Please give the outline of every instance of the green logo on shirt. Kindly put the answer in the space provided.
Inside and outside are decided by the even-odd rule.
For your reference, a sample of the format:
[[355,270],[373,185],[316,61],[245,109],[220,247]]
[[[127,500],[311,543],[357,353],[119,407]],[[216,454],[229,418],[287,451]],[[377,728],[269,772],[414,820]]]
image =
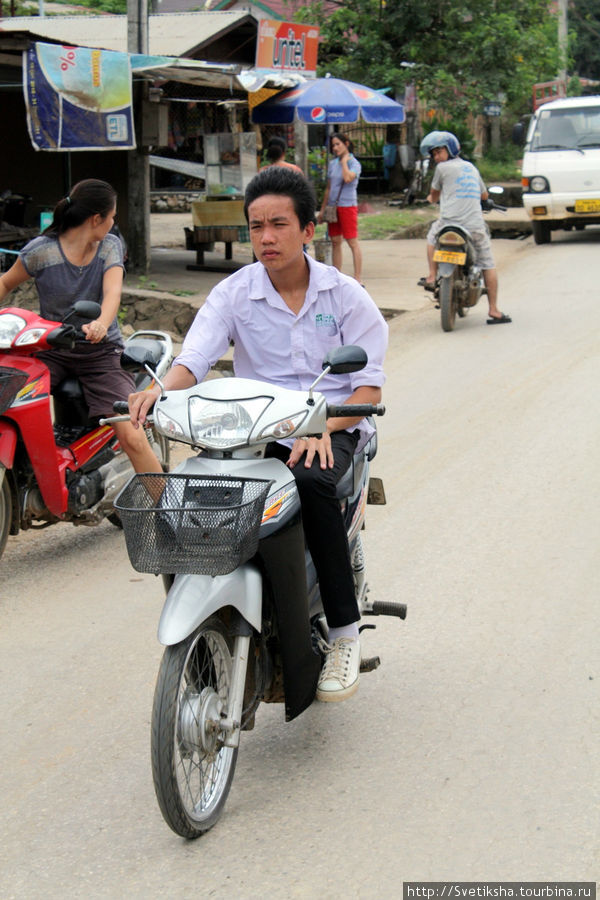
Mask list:
[[335,315],[329,314],[324,314],[320,313],[316,314],[315,323],[317,327],[331,327],[336,325]]

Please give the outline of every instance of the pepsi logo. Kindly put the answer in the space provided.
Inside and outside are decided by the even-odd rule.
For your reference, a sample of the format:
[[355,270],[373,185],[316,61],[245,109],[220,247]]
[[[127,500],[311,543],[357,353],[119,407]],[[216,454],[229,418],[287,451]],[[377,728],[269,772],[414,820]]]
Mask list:
[[314,107],[311,111],[311,121],[316,122],[324,122],[326,115],[326,110],[321,107]]

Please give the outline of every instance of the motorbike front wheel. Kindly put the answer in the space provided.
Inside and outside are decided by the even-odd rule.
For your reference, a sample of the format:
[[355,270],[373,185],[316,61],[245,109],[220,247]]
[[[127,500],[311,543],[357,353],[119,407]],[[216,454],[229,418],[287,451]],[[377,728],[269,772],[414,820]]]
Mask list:
[[4,550],[10,530],[12,514],[12,508],[11,493],[6,473],[0,483],[0,557]]
[[165,649],[155,690],[152,717],[151,755],[154,784],[158,802],[165,821],[179,835],[186,838],[195,838],[211,828],[220,817],[232,783],[238,750],[225,747],[218,724],[222,714],[228,710],[232,667],[231,640],[222,622],[216,617],[211,617],[202,623],[194,633],[180,643]]
[[170,465],[170,441],[152,428],[147,430],[147,435],[149,443],[159,460],[164,472],[168,472]]
[[439,295],[441,315],[441,324],[444,331],[448,332],[453,330],[455,321],[456,311],[456,304],[454,294],[455,273],[449,276],[441,277]]

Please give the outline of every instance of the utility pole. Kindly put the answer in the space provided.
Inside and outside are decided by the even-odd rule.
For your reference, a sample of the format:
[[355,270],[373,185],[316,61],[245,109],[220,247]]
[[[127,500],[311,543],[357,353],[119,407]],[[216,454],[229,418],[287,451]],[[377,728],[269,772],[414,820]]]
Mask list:
[[[147,99],[148,89],[146,82],[142,81],[133,84],[133,111],[136,134],[136,149],[128,152],[128,224],[127,239],[130,263],[132,271],[137,274],[146,274],[150,267],[150,169],[148,148],[143,146],[142,137],[143,106]],[[148,0],[127,0],[128,53],[148,54]]]
[[567,65],[568,43],[567,20],[567,8],[568,0],[558,0],[558,39],[560,62],[560,69],[558,77],[560,81],[564,83],[566,92],[567,82]]

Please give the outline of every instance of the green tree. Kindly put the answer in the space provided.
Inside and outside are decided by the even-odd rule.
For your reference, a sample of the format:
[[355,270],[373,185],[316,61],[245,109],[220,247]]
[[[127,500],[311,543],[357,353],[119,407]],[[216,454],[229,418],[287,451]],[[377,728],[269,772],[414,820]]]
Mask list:
[[297,17],[320,24],[323,40],[320,51],[319,75],[328,71],[333,75],[379,87],[388,86],[401,93],[407,81],[414,81],[424,96],[441,108],[451,109],[454,118],[464,117],[468,112],[479,112],[484,102],[502,95],[512,108],[526,110],[529,105],[533,82],[554,78],[558,67],[556,18],[548,14],[548,0],[429,0],[346,0],[332,13],[325,9],[321,0],[314,0]]
[[570,29],[570,43],[574,66],[577,73],[580,77],[600,80],[600,8],[597,0],[572,0],[568,10]]

